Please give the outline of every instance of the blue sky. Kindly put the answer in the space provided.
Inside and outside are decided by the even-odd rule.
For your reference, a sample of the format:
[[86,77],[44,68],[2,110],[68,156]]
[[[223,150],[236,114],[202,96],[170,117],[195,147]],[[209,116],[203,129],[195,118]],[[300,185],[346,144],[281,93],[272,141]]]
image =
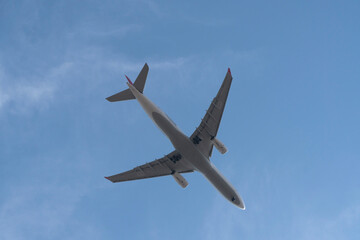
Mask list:
[[[210,239],[360,239],[360,233],[360,115],[359,111],[360,99],[360,3],[355,1],[224,1],[220,3],[204,1],[188,2],[144,1],[12,1],[0,0],[0,239]],[[104,98],[126,88],[124,73],[134,80],[145,61],[150,65],[150,71],[144,93],[171,117],[187,135],[196,128],[230,67],[234,78],[218,137],[230,150],[224,155],[214,152],[212,161],[234,185],[246,203],[247,211],[241,211],[226,200],[198,173],[184,175],[190,184],[184,191],[171,177],[113,184],[102,177],[130,169],[163,156],[173,149],[169,141],[151,122],[136,101],[109,103]]]

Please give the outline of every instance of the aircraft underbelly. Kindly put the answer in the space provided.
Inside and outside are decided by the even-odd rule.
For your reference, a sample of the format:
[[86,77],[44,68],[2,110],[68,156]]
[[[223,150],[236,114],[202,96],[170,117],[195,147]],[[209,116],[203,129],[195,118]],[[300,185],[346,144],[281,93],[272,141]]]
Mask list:
[[215,167],[194,145],[190,140],[168,117],[165,113],[164,113],[155,105],[143,95],[133,89],[133,86],[128,84],[130,88],[142,107],[152,120],[169,139],[177,151],[178,150],[182,156],[182,161],[186,161],[186,165],[192,165],[194,169],[195,169],[202,173],[223,196],[230,201],[241,208],[244,208],[244,204],[241,198],[234,188],[221,174]]

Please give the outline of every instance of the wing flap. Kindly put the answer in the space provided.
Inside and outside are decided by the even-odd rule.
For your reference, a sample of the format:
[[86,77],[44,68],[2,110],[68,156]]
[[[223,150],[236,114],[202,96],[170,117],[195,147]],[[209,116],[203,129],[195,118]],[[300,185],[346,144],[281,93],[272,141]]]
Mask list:
[[181,155],[176,150],[171,153],[159,159],[153,161],[134,168],[134,169],[125,172],[110,176],[105,178],[113,182],[120,182],[134,180],[149,178],[164,176],[169,175],[175,172],[184,173],[193,172],[194,170],[193,168],[187,165],[185,161],[181,161],[182,159]]
[[200,124],[191,136],[190,138],[192,141],[204,155],[210,157],[212,153],[213,146],[212,139],[216,137],[221,120],[225,106],[232,81],[232,76],[229,68],[228,71],[220,88],[216,96],[211,103],[207,111]]

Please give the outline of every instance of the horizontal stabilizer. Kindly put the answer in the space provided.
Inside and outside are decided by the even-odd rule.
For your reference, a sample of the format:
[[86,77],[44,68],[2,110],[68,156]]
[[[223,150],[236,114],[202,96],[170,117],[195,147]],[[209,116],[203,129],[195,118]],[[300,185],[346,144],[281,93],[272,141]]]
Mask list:
[[126,100],[135,99],[135,97],[131,91],[130,89],[127,89],[123,91],[115,94],[107,98],[106,99],[111,102],[122,101]]

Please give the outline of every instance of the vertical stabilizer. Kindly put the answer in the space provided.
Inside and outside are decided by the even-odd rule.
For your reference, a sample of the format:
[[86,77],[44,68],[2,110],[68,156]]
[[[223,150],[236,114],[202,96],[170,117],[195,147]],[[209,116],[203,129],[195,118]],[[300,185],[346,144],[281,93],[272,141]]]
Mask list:
[[143,93],[144,88],[148,73],[149,69],[149,68],[146,62],[145,64],[135,81],[133,85],[134,85],[137,90],[142,93]]

